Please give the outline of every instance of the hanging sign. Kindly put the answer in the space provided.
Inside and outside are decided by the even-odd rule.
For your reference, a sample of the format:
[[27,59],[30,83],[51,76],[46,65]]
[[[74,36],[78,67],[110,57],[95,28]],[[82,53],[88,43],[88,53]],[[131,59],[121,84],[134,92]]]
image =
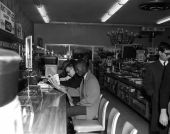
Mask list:
[[14,30],[15,32],[14,27],[14,18],[15,16],[13,12],[8,8],[0,1],[0,29],[1,29],[7,32],[14,34]]

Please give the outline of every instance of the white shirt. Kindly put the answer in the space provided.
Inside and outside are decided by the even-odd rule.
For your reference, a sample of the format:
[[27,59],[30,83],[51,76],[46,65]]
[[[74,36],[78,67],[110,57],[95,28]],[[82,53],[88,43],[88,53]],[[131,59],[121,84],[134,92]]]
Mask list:
[[164,66],[164,62],[165,62],[165,67],[168,63],[168,61],[162,61],[164,60],[159,59],[160,63]]
[[87,72],[84,76],[84,81],[87,75]]

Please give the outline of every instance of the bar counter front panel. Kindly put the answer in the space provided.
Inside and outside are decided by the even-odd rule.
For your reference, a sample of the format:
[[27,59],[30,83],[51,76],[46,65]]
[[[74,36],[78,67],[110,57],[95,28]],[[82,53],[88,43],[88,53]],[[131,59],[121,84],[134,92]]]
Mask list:
[[65,134],[67,133],[66,120],[66,95],[60,92],[54,90],[51,92],[43,92],[41,102],[40,100],[38,104],[35,108],[35,104],[33,102],[32,104],[34,108],[34,120],[30,131],[28,128],[30,122],[26,124],[28,125],[24,125],[24,133],[27,134]]

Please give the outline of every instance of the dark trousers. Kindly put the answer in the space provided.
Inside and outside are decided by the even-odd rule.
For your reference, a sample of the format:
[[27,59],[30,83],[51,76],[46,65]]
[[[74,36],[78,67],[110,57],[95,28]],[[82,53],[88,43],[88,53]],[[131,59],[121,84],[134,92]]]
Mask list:
[[66,105],[67,108],[67,117],[70,117],[78,115],[86,115],[86,107],[84,106],[75,105],[80,101],[80,98],[78,97],[72,97],[73,101],[73,102],[75,106],[70,106],[69,102],[68,104],[68,99],[66,104],[67,106]]
[[161,126],[159,123],[159,130],[155,131],[156,130],[151,130],[150,134],[168,134],[169,130],[169,127],[170,125],[166,126],[168,127]]
[[[67,106],[67,134],[75,134],[74,127],[72,121],[72,117],[71,119],[72,116],[81,115],[86,115],[86,107],[82,106],[70,106],[68,102],[68,100],[66,104],[67,104],[66,108]],[[79,98],[75,97],[77,98],[73,98],[73,102],[75,105],[78,101],[79,103]]]
[[80,101],[80,97],[72,97],[73,101],[73,105],[74,103],[75,105]]
[[71,106],[67,108],[67,117],[70,117],[78,115],[86,115],[86,107],[84,106]]

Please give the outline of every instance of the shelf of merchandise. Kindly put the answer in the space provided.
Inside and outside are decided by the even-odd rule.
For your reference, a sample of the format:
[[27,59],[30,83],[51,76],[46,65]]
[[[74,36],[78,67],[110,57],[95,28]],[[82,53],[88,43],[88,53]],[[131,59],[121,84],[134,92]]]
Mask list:
[[143,96],[143,86],[141,85],[135,84],[135,83],[128,80],[129,79],[118,77],[120,76],[113,73],[105,73],[104,78],[103,88],[110,91],[112,93],[119,99],[124,103],[127,105],[147,120],[149,120],[150,116],[150,109],[149,104],[150,104],[147,99]]

